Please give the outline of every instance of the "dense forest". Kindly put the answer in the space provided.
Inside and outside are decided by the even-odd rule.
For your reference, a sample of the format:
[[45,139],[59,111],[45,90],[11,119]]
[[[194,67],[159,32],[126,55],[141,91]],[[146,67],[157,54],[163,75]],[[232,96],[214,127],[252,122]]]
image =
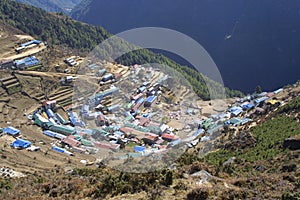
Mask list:
[[[87,52],[95,47],[104,40],[112,35],[100,26],[94,26],[75,21],[69,17],[62,14],[50,14],[40,9],[25,5],[20,4],[9,0],[4,0],[0,2],[0,19],[30,35],[34,36],[44,41],[46,41],[51,45],[66,45],[72,48],[78,49],[82,52]],[[210,93],[205,83],[209,84],[213,89],[214,97],[219,97],[218,95],[223,88],[222,85],[213,81],[192,69],[186,66],[181,66],[171,60],[160,54],[156,54],[148,50],[144,49],[126,54],[117,60],[119,62],[128,65],[150,63],[158,63],[165,64],[177,70],[188,80],[189,80],[195,91],[201,98],[206,100],[210,99]],[[227,95],[231,97],[236,96],[242,96],[241,92],[226,88]],[[118,46],[109,48],[110,49],[128,49],[127,45],[122,45],[122,43],[117,43]]]

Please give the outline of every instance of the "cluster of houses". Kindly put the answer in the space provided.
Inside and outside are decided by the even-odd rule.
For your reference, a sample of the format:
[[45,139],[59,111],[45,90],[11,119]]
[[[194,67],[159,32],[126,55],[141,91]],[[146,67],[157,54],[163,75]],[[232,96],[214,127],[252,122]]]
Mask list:
[[[30,57],[25,57],[21,59],[15,60],[9,59],[0,61],[0,68],[3,69],[14,69],[23,70],[27,68],[35,66],[40,64],[40,61],[34,56],[28,56]],[[20,53],[24,51],[37,46],[41,44],[42,42],[38,40],[32,40],[25,43],[20,44],[15,50],[18,53]]]
[[199,127],[205,131],[206,135],[205,139],[210,139],[207,137],[213,133],[218,131],[225,126],[233,126],[237,127],[245,125],[251,122],[255,116],[260,115],[265,113],[267,109],[271,107],[275,108],[281,105],[281,102],[272,97],[275,95],[283,91],[282,87],[281,89],[269,93],[265,92],[259,94],[255,94],[249,95],[243,98],[238,99],[233,105],[229,106],[227,110],[217,115],[212,115],[208,118],[200,122]]
[[30,56],[22,59],[16,60],[2,60],[0,64],[0,68],[3,69],[14,69],[23,70],[27,68],[35,66],[40,64],[40,61],[34,56]]
[[[182,136],[177,134],[177,130],[167,125],[163,120],[159,121],[153,119],[153,104],[159,104],[166,86],[162,85],[162,80],[167,80],[167,75],[154,83],[147,81],[139,84],[136,82],[137,86],[131,95],[127,96],[125,102],[116,104],[113,103],[114,95],[119,93],[120,89],[112,84],[118,80],[115,74],[106,72],[106,69],[99,69],[99,65],[92,64],[87,67],[97,69],[95,76],[101,77],[101,85],[111,84],[106,89],[88,97],[85,103],[80,105],[76,112],[75,108],[63,112],[65,113],[57,112],[60,108],[55,101],[44,101],[42,107],[33,113],[32,119],[36,125],[42,128],[44,134],[59,141],[51,148],[57,152],[71,155],[75,152],[84,153],[95,153],[101,150],[127,152],[126,156],[139,157],[151,154],[156,152],[167,151],[168,149],[180,144],[184,144],[188,147],[196,146],[200,142],[208,141],[214,132],[219,132],[226,126],[242,126],[252,121],[253,115],[263,113],[268,105],[281,105],[273,96],[281,92],[284,89],[280,89],[273,92],[249,95],[239,99],[225,111],[219,114],[214,114],[207,118],[200,121],[194,129]],[[10,145],[15,148],[22,148],[34,150],[30,141],[25,140],[21,138],[18,138]],[[15,137],[20,134],[20,131],[12,127],[8,127],[3,130],[4,133]],[[168,112],[171,117],[178,120],[181,118],[182,112]],[[63,83],[72,82],[75,77],[69,76],[62,80]],[[111,116],[122,115],[124,118],[118,118],[119,121],[111,120]],[[128,158],[121,155],[120,158]],[[187,113],[193,115],[192,111]]]
[[18,149],[27,149],[29,151],[36,151],[40,149],[41,148],[32,145],[32,142],[29,141],[22,138],[20,130],[15,128],[11,126],[9,126],[0,130],[1,134],[5,134],[11,136],[16,139],[9,145],[13,148]]
[[72,67],[78,65],[77,61],[74,61],[76,60],[72,57],[68,58],[63,61],[70,66]]
[[13,69],[16,69],[23,70],[30,67],[35,66],[41,63],[39,61],[35,56],[29,56],[31,57],[27,57],[20,60],[16,60],[14,63],[14,65]]

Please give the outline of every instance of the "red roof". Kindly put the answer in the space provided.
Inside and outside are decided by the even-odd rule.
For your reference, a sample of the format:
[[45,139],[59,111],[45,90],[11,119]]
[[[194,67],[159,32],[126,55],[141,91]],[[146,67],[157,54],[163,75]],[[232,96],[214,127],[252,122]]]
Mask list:
[[149,126],[154,126],[159,127],[160,125],[161,124],[151,121],[150,120]]
[[141,117],[139,120],[139,125],[143,126],[147,126],[150,122],[151,120],[149,118]]
[[143,97],[143,93],[139,93],[141,94],[138,94],[134,96],[131,97],[132,100],[136,100],[142,97]]
[[133,111],[137,111],[137,109],[143,104],[140,103],[136,103],[138,104],[135,104],[132,108]]
[[74,146],[73,145],[72,150],[82,153],[86,152],[87,151],[83,148],[78,147]]
[[159,136],[155,134],[148,132],[144,134],[146,135],[145,136],[153,137],[154,138],[158,138]]
[[174,135],[168,134],[162,134],[162,138],[164,139],[171,140],[175,140],[179,138]]
[[80,145],[81,143],[79,141],[75,140],[75,136],[71,135],[67,137],[62,140],[62,142],[72,147],[75,147]]
[[134,130],[133,129],[128,127],[121,127],[120,130],[121,132],[126,133],[124,134],[130,133]]
[[43,104],[46,105],[56,104],[56,100],[52,100],[54,101],[44,101]]
[[114,73],[115,78],[119,78],[123,76],[122,75],[121,73]]
[[118,144],[113,144],[101,142],[94,142],[94,145],[99,148],[108,149],[116,150],[119,149],[120,145]]

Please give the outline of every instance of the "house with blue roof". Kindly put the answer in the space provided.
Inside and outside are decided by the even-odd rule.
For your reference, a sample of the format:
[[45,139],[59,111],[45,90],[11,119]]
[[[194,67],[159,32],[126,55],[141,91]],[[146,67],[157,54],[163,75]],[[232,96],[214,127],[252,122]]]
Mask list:
[[231,115],[236,116],[240,115],[243,111],[243,109],[241,107],[237,106],[230,108],[229,111],[231,114]]
[[134,152],[139,153],[143,153],[146,149],[146,147],[142,146],[135,146],[134,148]]
[[245,103],[241,105],[244,110],[249,110],[254,107],[254,104],[253,104],[249,102],[248,102],[246,103]]
[[19,135],[21,131],[13,127],[9,126],[10,127],[6,127],[4,130],[4,133],[15,137]]
[[13,148],[20,149],[24,149],[30,147],[32,143],[26,140],[22,139],[18,139],[12,143],[11,146]]

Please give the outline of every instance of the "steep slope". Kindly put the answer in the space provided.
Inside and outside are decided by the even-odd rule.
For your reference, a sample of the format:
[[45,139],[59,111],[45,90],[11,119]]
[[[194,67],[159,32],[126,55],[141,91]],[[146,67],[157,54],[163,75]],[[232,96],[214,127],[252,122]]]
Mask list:
[[41,8],[47,11],[52,12],[63,12],[67,13],[71,11],[80,1],[81,0],[15,0],[18,2],[30,5]]
[[[51,45],[66,45],[72,48],[80,50],[84,53],[86,53],[94,48],[99,43],[111,36],[106,30],[98,26],[93,26],[76,21],[74,21],[70,18],[66,16],[58,14],[50,14],[40,9],[20,4],[13,1],[4,0],[0,2],[0,19],[30,35],[34,36],[44,41],[46,41]],[[166,64],[175,69],[179,70],[182,75],[192,84],[196,93],[203,99],[209,99],[210,95],[205,83],[206,81],[215,86],[216,92],[220,90],[222,86],[218,83],[214,82],[206,77],[185,66],[181,66],[165,57],[147,50],[143,50],[136,52],[132,52],[116,61],[129,65],[138,63],[142,64],[147,63],[159,63]],[[242,92],[230,90],[227,87],[226,91],[229,96],[241,96]],[[118,44],[118,46],[109,48],[107,49],[111,49],[115,48],[125,50],[129,47],[125,44]]]
[[[138,27],[153,26],[164,27],[174,29],[184,33],[195,39],[207,49],[219,67],[226,85],[233,88],[238,88],[247,92],[252,92],[256,85],[260,84],[264,89],[268,90],[275,89],[275,85],[284,85],[297,81],[297,76],[300,72],[298,67],[300,60],[297,55],[300,50],[300,41],[298,36],[300,31],[300,17],[299,13],[300,5],[295,1],[273,0],[267,0],[263,1],[257,0],[252,1],[242,0],[238,1],[232,0],[187,0],[185,1],[179,0],[87,0],[77,6],[72,12],[72,16],[76,19],[89,23],[102,26],[110,32],[115,33]],[[247,78],[244,77],[245,71],[247,71]]]

